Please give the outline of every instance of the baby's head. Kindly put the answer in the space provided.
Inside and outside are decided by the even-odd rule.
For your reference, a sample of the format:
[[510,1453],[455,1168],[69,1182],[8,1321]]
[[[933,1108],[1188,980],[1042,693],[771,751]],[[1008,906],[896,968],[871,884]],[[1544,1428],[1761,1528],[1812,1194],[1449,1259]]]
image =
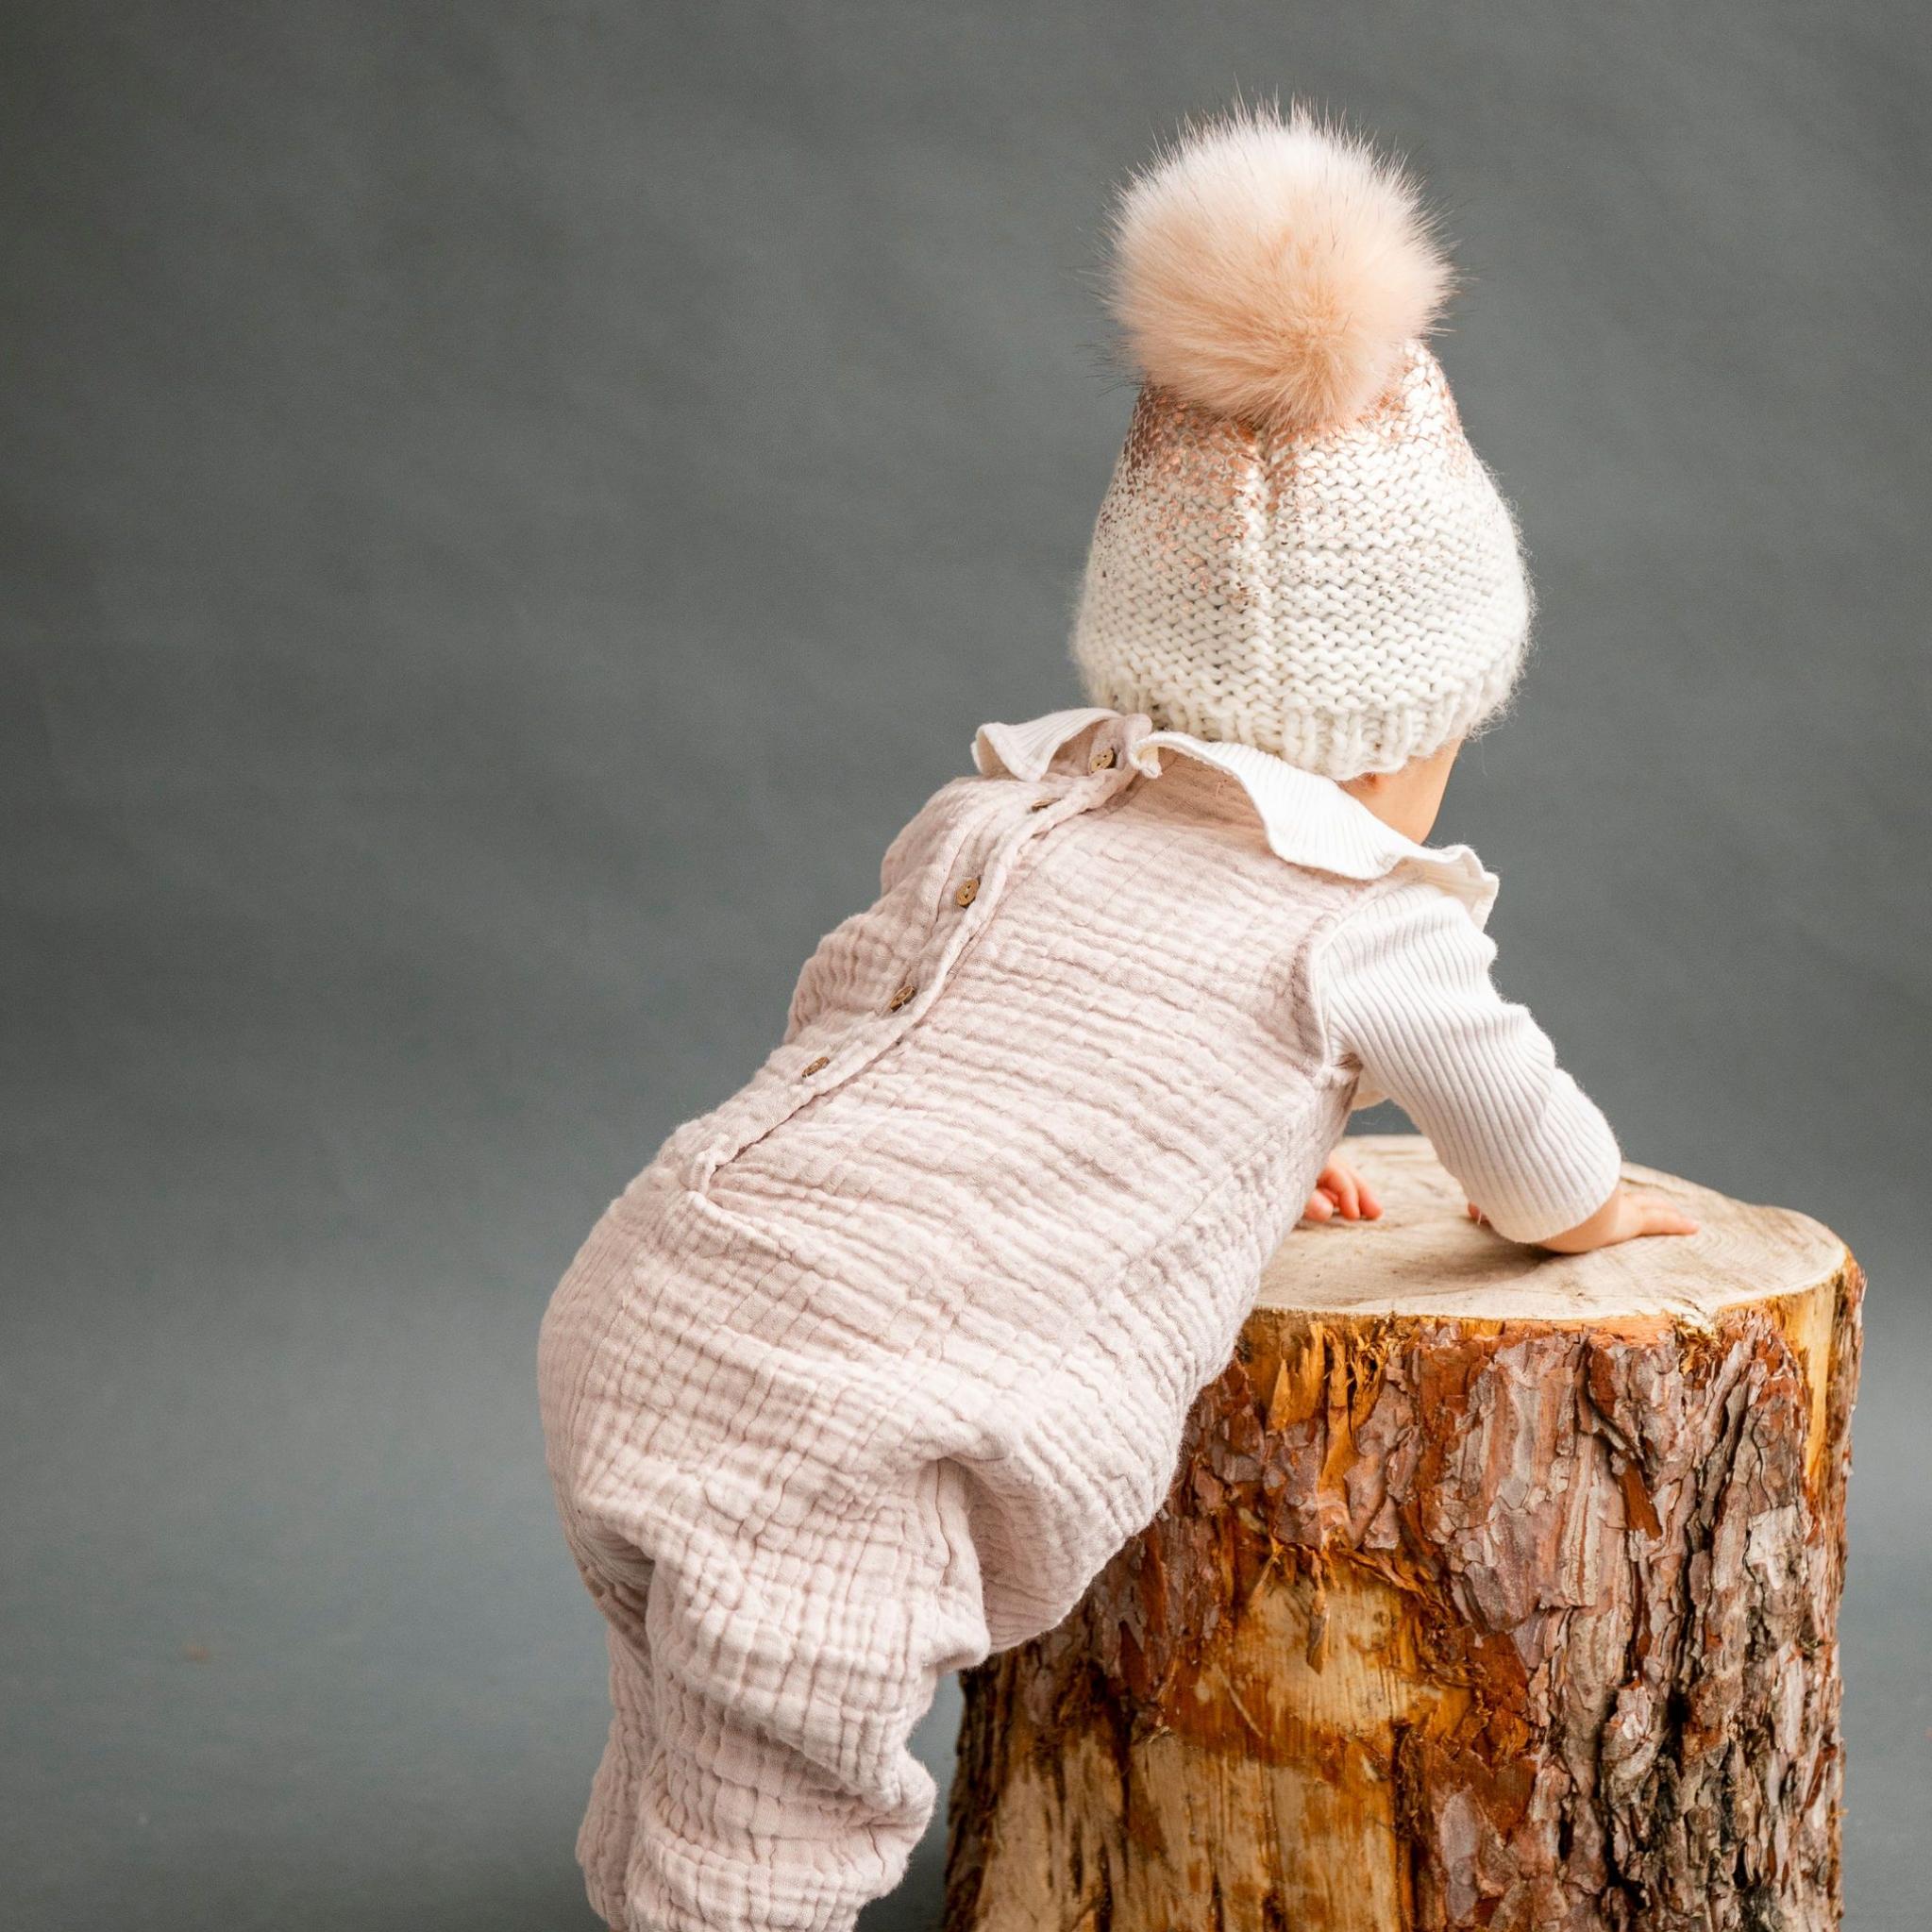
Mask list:
[[1193,131],[1124,189],[1115,211],[1112,305],[1144,384],[1097,527],[1074,631],[1073,653],[1091,699],[1205,738],[1252,744],[1386,805],[1398,773],[1431,820],[1456,746],[1502,711],[1523,664],[1533,601],[1512,515],[1465,436],[1440,367],[1424,344],[1453,278],[1409,179],[1357,141],[1295,115],[1250,109]]

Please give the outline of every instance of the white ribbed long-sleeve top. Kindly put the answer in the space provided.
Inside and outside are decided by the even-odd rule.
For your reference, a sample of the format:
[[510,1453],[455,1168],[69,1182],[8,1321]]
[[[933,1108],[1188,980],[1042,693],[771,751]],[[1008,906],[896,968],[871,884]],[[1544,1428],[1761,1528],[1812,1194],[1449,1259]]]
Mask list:
[[1602,1112],[1558,1064],[1552,1043],[1525,1007],[1504,999],[1490,977],[1497,946],[1460,904],[1433,885],[1415,882],[1370,899],[1336,930],[1314,962],[1315,985],[1330,1033],[1364,1068],[1355,1107],[1393,1099],[1430,1139],[1439,1158],[1499,1233],[1532,1243],[1575,1226],[1605,1202],[1621,1176],[1621,1150]]

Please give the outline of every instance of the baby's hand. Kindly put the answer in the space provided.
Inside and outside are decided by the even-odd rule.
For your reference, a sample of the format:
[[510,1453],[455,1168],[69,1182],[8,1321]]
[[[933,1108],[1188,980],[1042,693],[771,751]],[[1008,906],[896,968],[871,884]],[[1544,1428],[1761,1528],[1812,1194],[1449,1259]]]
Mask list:
[[[1659,1196],[1636,1190],[1621,1182],[1598,1212],[1575,1227],[1531,1244],[1565,1253],[1578,1254],[1648,1235],[1687,1235],[1698,1233],[1698,1223]],[[1482,1224],[1486,1218],[1473,1201],[1467,1206],[1470,1217]]]
[[1378,1218],[1383,1209],[1366,1182],[1352,1168],[1334,1159],[1321,1170],[1304,1212],[1304,1219],[1326,1223],[1339,1214],[1343,1219]]

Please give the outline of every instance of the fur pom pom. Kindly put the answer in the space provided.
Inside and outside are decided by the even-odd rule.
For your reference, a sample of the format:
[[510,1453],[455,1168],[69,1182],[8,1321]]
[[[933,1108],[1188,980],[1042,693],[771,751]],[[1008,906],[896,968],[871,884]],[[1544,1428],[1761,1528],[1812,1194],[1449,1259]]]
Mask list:
[[1144,378],[1217,413],[1291,432],[1349,422],[1374,403],[1393,378],[1404,344],[1430,329],[1452,285],[1452,273],[1408,175],[1355,137],[1323,126],[1298,107],[1285,121],[1275,109],[1248,108],[1183,133],[1177,143],[1124,186],[1112,215],[1111,307]]

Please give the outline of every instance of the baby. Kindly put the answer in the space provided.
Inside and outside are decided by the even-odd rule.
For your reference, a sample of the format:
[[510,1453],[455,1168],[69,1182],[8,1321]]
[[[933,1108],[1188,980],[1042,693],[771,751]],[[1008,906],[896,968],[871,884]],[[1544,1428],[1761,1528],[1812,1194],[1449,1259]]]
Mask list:
[[675,1132],[589,1235],[545,1316],[539,1369],[550,1469],[571,1551],[608,1623],[613,1720],[577,1848],[594,1907],[628,1932],[842,1932],[898,1879],[934,1806],[935,1784],[907,1746],[942,1674],[1050,1628],[1165,1498],[1193,1396],[1226,1365],[1265,1263],[1302,1216],[1374,1217],[1373,1197],[1333,1155],[1351,1109],[1387,1097],[1404,1107],[1499,1237],[1573,1252],[1690,1224],[1621,1183],[1619,1146],[1526,1011],[1498,996],[1483,928],[1497,883],[1467,848],[1425,845],[1459,745],[1504,706],[1523,659],[1531,602],[1511,515],[1467,441],[1426,335],[1450,280],[1409,181],[1349,136],[1262,111],[1198,129],[1126,189],[1116,212],[1113,306],[1145,380],[1096,530],[1072,646],[1090,706],[978,732],[971,775],[944,785],[890,845],[876,902],[830,932],[801,971],[782,1042],[742,1091]]

